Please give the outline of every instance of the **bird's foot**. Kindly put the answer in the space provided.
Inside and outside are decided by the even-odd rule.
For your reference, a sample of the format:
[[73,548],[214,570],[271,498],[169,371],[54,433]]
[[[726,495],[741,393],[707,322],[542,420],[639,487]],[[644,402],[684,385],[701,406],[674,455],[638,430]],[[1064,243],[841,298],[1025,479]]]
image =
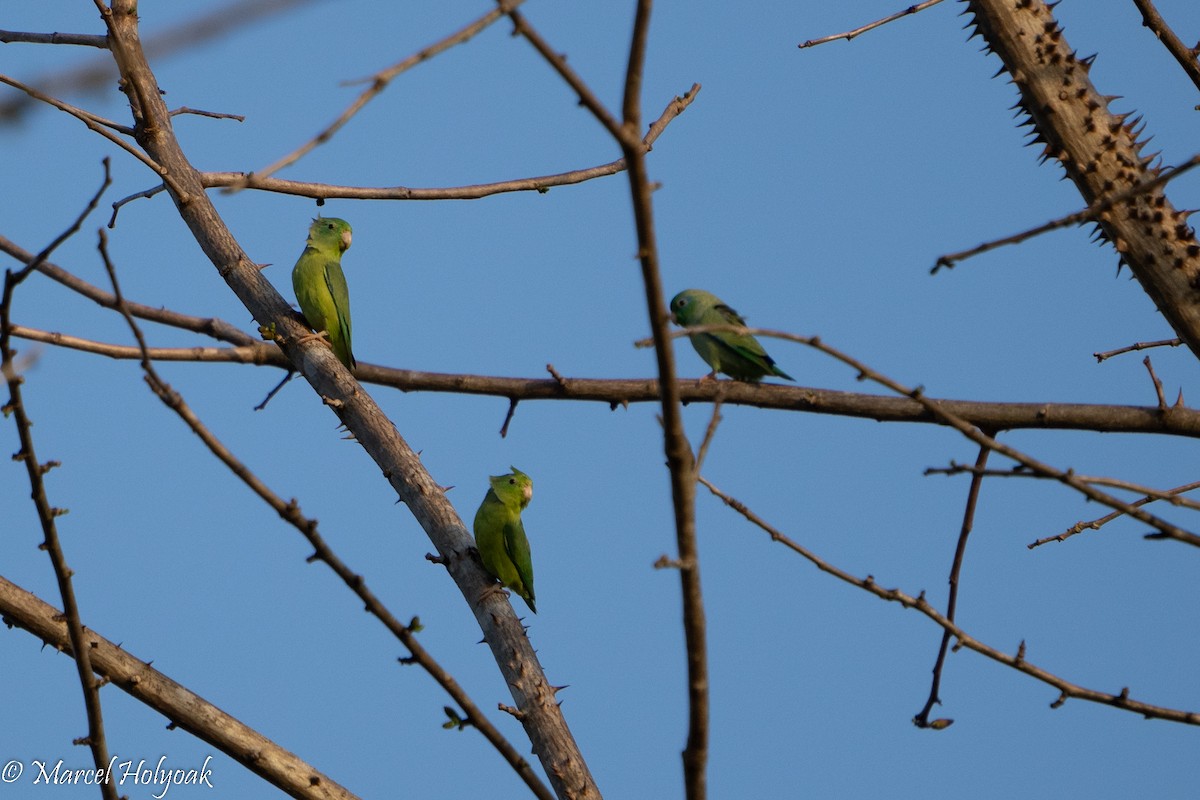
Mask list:
[[498,594],[502,595],[506,598],[510,597],[510,592],[499,583],[495,583],[490,586],[480,594],[476,601],[477,603],[481,602],[490,595],[494,594]]
[[332,344],[327,331],[319,331],[302,335],[295,340],[295,344],[299,345],[307,343],[314,340],[321,340],[328,346],[332,348]]

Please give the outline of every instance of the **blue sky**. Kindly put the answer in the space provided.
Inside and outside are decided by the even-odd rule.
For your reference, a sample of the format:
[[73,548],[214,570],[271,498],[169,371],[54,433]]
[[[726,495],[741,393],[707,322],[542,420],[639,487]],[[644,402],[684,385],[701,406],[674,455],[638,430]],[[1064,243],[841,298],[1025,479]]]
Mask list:
[[[1083,202],[1056,165],[1041,165],[1009,111],[1017,95],[962,27],[961,4],[948,2],[855,39],[799,51],[796,43],[880,18],[901,3],[661,4],[654,12],[644,93],[647,120],[697,81],[704,88],[648,156],[666,292],[697,286],[717,293],[756,325],[814,335],[936,398],[1152,405],[1155,396],[1138,353],[1097,364],[1091,353],[1174,335],[1147,297],[1085,229],[1066,229],[929,276],[936,257],[1076,211]],[[24,343],[37,356],[24,385],[40,458],[63,461],[49,483],[85,623],[364,796],[524,796],[524,787],[478,734],[440,730],[446,698],[423,672],[395,664],[405,651],[325,567],[304,563],[310,547],[235,480],[145,387],[137,364]],[[1055,690],[965,650],[949,655],[938,713],[957,721],[943,733],[915,729],[941,632],[926,619],[822,575],[700,489],[696,506],[712,670],[711,796],[1086,797],[1183,797],[1194,784],[1195,730],[1077,701],[1051,711]],[[525,521],[534,553],[540,614],[525,621],[551,683],[602,791],[610,797],[680,797],[686,703],[678,576],[650,566],[675,543],[656,406],[526,401],[501,440],[506,399],[369,389],[468,522],[493,475],[515,464],[536,480]],[[625,176],[550,191],[446,202],[329,202],[321,211],[354,224],[354,246],[346,255],[359,361],[438,372],[544,377],[547,362],[567,377],[651,377],[654,355],[631,344],[649,334]],[[1025,639],[1030,660],[1076,683],[1170,707],[1198,709],[1195,554],[1184,545],[1142,541],[1144,527],[1127,520],[1034,552],[1024,545],[1107,511],[1058,486],[1016,478],[986,482],[963,575],[958,621],[971,635],[1010,653]],[[834,565],[942,603],[968,481],[922,474],[926,467],[975,459],[976,447],[948,429],[731,406],[706,462],[705,476]],[[260,413],[252,410],[279,376],[264,367],[162,363],[161,373],[226,443],[280,495],[297,498],[333,547],[401,619],[422,617],[421,640],[524,753],[529,742],[497,703],[511,700],[467,607],[446,573],[423,559],[432,546],[360,447],[342,440],[333,415],[297,380]],[[336,137],[279,177],[360,185],[456,186],[565,171],[615,160],[620,151],[534,51],[502,22],[399,79]],[[246,115],[245,122],[178,116],[175,128],[193,164],[205,170],[258,170],[314,135],[354,99],[364,78],[485,13],[486,1],[380,7],[375,2],[314,3],[153,64],[169,105]],[[146,169],[63,113],[41,107],[1,129],[4,235],[35,252],[69,224],[101,181],[100,158],[112,155],[114,184],[83,230],[53,261],[100,286],[106,279],[94,245],[109,202],[156,183]],[[1197,91],[1127,2],[1065,0],[1055,11],[1079,53],[1100,53],[1090,76],[1118,110],[1142,113],[1166,164],[1197,152]],[[109,245],[129,299],[255,327],[195,244],[165,195],[124,206]],[[87,731],[73,664],[18,629],[0,637],[0,671],[10,689],[0,727],[0,759],[90,761],[70,740]],[[1115,434],[1012,432],[1002,439],[1059,467],[1169,488],[1195,479],[1193,442]],[[526,2],[523,12],[611,108],[618,108],[633,4]],[[212,753],[218,796],[245,796],[261,783],[246,770],[110,686],[102,694],[111,751],[191,767]],[[212,193],[225,222],[286,298],[314,202],[265,192]],[[0,575],[60,604],[20,464],[0,465]],[[19,290],[16,322],[108,342],[133,341],[120,318],[38,277]],[[884,393],[813,350],[774,340],[767,348],[801,386]],[[0,28],[101,33],[92,3],[4,4]],[[77,48],[12,44],[0,48],[0,73],[28,81],[105,54]],[[1169,398],[1198,395],[1196,358],[1181,349],[1151,352]],[[1157,5],[1187,43],[1200,38],[1200,8],[1187,0],[1161,0]],[[144,38],[188,18],[189,7],[142,2]],[[121,122],[129,118],[116,90],[64,98]],[[1200,208],[1200,179],[1188,174],[1167,188],[1175,207]],[[152,346],[208,344],[195,336],[146,324]],[[683,411],[690,439],[700,441],[712,409],[694,404]],[[676,362],[685,378],[708,370],[682,341]],[[0,451],[19,449],[13,424],[0,425]],[[174,787],[168,797],[199,797],[207,790]],[[1184,510],[1158,511],[1194,528]]]

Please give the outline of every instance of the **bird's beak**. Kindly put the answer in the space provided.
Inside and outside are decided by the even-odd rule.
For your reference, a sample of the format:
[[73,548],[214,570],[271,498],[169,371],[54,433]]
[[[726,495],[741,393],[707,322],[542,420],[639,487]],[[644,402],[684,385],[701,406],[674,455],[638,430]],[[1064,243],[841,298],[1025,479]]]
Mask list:
[[523,493],[524,498],[526,505],[531,501],[533,493],[533,487],[531,484],[527,484],[524,488]]
[[352,232],[348,230],[343,232],[340,238],[341,246],[341,251],[345,251],[351,246]]

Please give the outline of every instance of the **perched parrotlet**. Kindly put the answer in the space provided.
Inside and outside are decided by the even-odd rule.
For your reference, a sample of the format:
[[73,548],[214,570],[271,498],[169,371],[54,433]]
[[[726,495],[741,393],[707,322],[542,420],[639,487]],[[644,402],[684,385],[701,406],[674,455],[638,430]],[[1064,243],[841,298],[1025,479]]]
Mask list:
[[351,345],[351,321],[348,288],[341,265],[341,255],[351,245],[352,229],[347,222],[338,218],[318,218],[313,221],[309,229],[306,245],[292,272],[293,288],[303,316],[318,335],[324,334],[338,359],[351,370],[356,364]]
[[474,518],[474,535],[485,569],[505,587],[522,597],[530,609],[536,614],[536,610],[530,549],[521,518],[521,512],[531,501],[533,490],[532,478],[512,466],[510,474],[489,477],[490,487]]
[[[747,333],[721,332],[703,332],[688,335],[693,347],[713,371],[707,378],[714,378],[719,371],[737,380],[756,382],[769,374],[793,381],[791,376],[778,367],[754,336]],[[688,289],[677,294],[670,302],[670,311],[675,322],[682,327],[709,325],[730,325],[745,326],[745,320],[721,300],[709,292],[697,289]]]

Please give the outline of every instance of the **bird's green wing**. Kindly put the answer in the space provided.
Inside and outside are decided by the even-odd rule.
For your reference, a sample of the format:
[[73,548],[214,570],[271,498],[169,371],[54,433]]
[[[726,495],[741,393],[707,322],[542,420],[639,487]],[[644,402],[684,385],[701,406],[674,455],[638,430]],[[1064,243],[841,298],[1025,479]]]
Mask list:
[[[703,335],[720,362],[722,370],[739,378],[755,380],[770,373],[790,380],[794,380],[779,368],[754,336],[747,333],[716,332]],[[703,324],[723,324],[745,326],[745,320],[730,307],[722,303],[704,311]]]
[[334,312],[330,320],[331,326],[329,330],[330,339],[339,358],[350,367],[356,366],[356,361],[353,355],[351,341],[352,335],[348,288],[344,273],[338,260],[327,258],[324,267],[324,282],[331,298]]
[[520,516],[516,514],[504,524],[504,546],[509,559],[515,567],[521,587],[513,587],[526,601],[531,609],[536,613],[532,563],[530,548]]

